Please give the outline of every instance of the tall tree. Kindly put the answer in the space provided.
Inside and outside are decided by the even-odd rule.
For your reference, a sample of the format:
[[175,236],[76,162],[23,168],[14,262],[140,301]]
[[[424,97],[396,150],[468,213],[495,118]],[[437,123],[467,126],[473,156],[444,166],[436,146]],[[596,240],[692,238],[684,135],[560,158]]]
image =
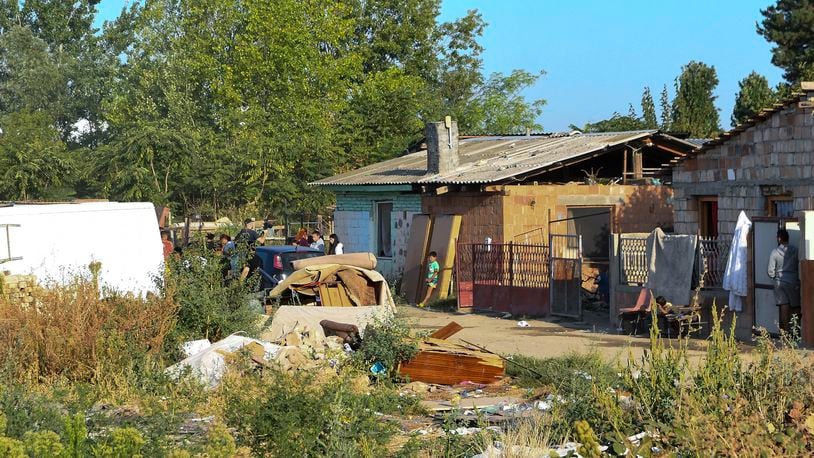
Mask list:
[[778,0],[776,4],[760,11],[764,19],[757,26],[757,32],[768,41],[772,42],[776,45],[772,50],[772,63],[784,70],[784,76],[787,81],[793,84],[814,77],[814,0]]
[[672,108],[669,97],[668,89],[666,83],[661,91],[660,98],[660,123],[659,128],[663,131],[670,131],[672,128],[672,121],[673,117]]
[[476,135],[525,133],[542,130],[542,126],[537,121],[546,100],[538,100],[528,103],[519,92],[533,85],[543,73],[535,74],[522,70],[515,70],[509,75],[494,73],[481,88],[481,92],[472,100],[468,132]]
[[743,122],[748,118],[753,116],[762,109],[768,107],[775,99],[775,94],[770,87],[767,79],[753,70],[746,78],[739,82],[739,92],[737,93],[732,115],[731,120],[733,126]]
[[643,91],[641,103],[642,113],[642,121],[646,129],[658,129],[658,122],[655,107],[654,100],[651,93],[650,88],[646,86]]
[[673,123],[672,130],[686,132],[691,136],[701,138],[711,138],[720,131],[718,111],[714,104],[716,97],[713,92],[719,82],[714,68],[701,62],[692,61],[681,68],[682,72],[676,81],[676,96],[673,102]]
[[[642,120],[633,114],[623,115],[615,111],[610,118],[593,123],[587,123],[584,127],[576,129],[588,133],[611,132],[620,132],[638,130],[642,130],[646,128]],[[573,129],[577,126],[571,126]]]

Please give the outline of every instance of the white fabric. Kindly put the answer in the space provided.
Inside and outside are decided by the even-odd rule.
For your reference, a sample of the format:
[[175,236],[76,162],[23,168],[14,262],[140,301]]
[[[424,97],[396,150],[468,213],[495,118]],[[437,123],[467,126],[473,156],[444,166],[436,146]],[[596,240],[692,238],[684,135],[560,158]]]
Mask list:
[[164,372],[173,377],[179,377],[187,370],[203,384],[211,388],[217,386],[226,371],[226,360],[223,353],[234,353],[249,344],[254,342],[262,345],[265,351],[264,359],[272,360],[282,347],[263,341],[235,334],[232,334],[201,351],[167,368]]
[[729,291],[729,309],[732,311],[741,312],[743,308],[743,302],[748,293],[747,270],[747,253],[748,235],[752,224],[745,212],[741,211],[738,218],[730,250],[723,281],[723,288]]
[[344,247],[342,243],[340,242],[339,244],[338,242],[335,248],[335,253],[333,254],[337,255],[344,254]]
[[[12,257],[20,256],[24,259],[2,264],[2,270],[8,270],[15,274],[34,274],[41,281],[64,282],[75,272],[87,272],[89,264],[93,261],[101,262],[101,285],[123,291],[142,293],[157,290],[153,279],[161,272],[163,261],[163,248],[154,207],[152,203],[132,203],[95,202],[74,204],[15,205],[0,208],[0,224],[18,224],[22,227],[9,228]],[[6,257],[6,231],[0,227],[0,258]]]

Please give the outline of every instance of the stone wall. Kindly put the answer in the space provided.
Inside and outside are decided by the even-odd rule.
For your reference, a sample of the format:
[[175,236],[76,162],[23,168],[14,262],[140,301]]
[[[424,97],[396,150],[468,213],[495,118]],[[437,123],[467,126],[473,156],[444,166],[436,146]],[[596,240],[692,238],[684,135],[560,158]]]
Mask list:
[[[744,209],[749,217],[769,215],[769,196],[789,196],[793,198],[795,212],[814,209],[814,122],[811,108],[800,108],[796,103],[792,103],[760,123],[749,128],[725,143],[684,161],[673,172],[675,231],[681,233],[695,233],[698,229],[698,213],[697,198],[701,196],[718,196],[718,231],[721,236],[731,237],[739,212]],[[810,92],[803,99],[814,95]]]

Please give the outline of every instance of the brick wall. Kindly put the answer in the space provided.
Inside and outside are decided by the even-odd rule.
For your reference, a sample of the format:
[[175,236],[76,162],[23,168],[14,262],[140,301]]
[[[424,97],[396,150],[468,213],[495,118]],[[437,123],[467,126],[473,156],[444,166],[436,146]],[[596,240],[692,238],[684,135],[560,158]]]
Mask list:
[[695,233],[698,228],[697,196],[718,196],[718,232],[723,236],[732,236],[739,211],[744,210],[751,217],[768,215],[768,195],[789,195],[793,198],[795,212],[814,209],[814,157],[814,119],[810,108],[799,108],[793,104],[775,113],[759,124],[749,128],[731,140],[683,162],[673,170],[673,186],[675,190],[675,231],[681,233]]

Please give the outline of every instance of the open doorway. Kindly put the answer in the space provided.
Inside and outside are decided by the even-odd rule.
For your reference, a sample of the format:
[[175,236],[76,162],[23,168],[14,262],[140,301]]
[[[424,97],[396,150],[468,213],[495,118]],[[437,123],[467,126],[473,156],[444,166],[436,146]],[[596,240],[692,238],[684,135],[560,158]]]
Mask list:
[[605,303],[609,303],[609,268],[610,246],[610,232],[612,225],[612,207],[567,207],[568,218],[567,225],[569,235],[581,235],[582,249],[582,262],[581,266],[582,284],[582,289],[594,296],[594,300],[598,300]]
[[773,281],[768,277],[767,268],[772,251],[777,247],[777,230],[784,227],[789,233],[789,245],[799,248],[801,235],[799,222],[795,220],[786,220],[774,217],[762,218],[755,217],[753,221],[752,232],[752,259],[754,311],[754,323],[756,327],[763,327],[771,334],[779,334],[779,313],[775,298]]

